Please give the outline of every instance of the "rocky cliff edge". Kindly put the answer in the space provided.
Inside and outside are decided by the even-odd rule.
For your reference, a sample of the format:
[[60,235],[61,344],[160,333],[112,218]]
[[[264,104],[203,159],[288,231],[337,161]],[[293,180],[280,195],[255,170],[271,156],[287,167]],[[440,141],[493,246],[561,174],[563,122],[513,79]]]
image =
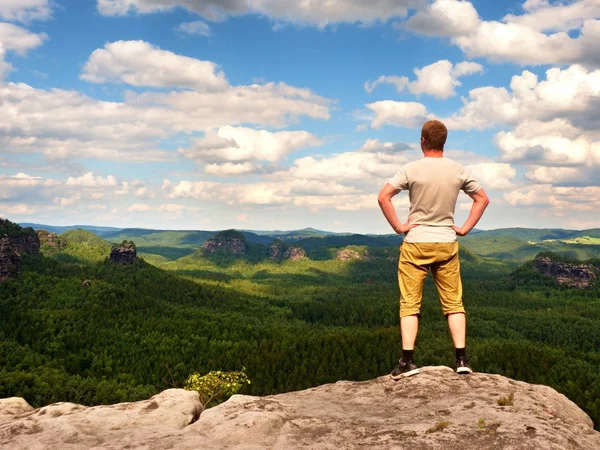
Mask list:
[[[340,382],[302,391],[265,397],[235,396],[221,405],[204,411],[196,393],[177,389],[168,390],[146,401],[88,408],[68,403],[60,403],[33,410],[24,400],[16,398],[0,400],[0,449],[63,449],[245,449],[414,449],[427,450],[457,448],[462,450],[497,449],[600,449],[600,433],[594,431],[591,419],[572,402],[549,387],[518,382],[501,376],[479,373],[460,377],[447,367],[426,367],[418,375],[395,382],[387,376],[364,382]],[[508,404],[500,406],[499,399],[506,399]]]

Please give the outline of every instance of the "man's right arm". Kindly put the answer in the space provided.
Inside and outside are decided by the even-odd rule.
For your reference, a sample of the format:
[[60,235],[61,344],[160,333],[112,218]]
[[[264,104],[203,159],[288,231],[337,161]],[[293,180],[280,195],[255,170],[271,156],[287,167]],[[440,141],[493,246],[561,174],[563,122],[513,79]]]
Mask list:
[[452,228],[458,236],[465,236],[473,229],[480,219],[490,202],[489,198],[483,189],[479,189],[476,193],[468,194],[473,200],[473,204],[469,216],[462,227],[453,226]]

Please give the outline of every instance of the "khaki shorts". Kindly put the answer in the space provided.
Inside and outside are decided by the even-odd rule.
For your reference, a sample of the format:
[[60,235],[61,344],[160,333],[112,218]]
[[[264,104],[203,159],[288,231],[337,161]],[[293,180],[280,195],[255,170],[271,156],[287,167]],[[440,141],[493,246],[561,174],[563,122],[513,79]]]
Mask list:
[[444,315],[459,313],[465,313],[462,301],[462,284],[460,274],[460,267],[458,251],[459,247],[458,242],[444,243],[410,243],[404,242],[400,249],[400,259],[398,269],[398,276],[401,295],[400,300],[400,317],[415,315],[420,315],[424,281],[430,268],[437,287]]

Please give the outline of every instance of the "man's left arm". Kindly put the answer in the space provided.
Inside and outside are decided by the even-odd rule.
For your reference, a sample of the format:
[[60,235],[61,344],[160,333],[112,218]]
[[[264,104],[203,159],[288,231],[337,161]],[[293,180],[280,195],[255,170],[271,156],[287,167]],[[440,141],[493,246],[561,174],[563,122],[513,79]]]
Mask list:
[[397,234],[401,234],[406,233],[418,225],[407,223],[403,224],[399,220],[392,202],[392,198],[400,192],[400,190],[394,188],[391,184],[387,183],[378,195],[378,203],[386,219],[390,225]]

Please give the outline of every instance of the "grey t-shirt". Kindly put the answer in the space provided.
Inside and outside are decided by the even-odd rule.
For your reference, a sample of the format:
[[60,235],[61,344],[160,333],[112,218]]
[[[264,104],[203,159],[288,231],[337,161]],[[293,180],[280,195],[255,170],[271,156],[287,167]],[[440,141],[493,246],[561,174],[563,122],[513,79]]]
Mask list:
[[460,164],[445,157],[437,158],[425,157],[419,160],[406,164],[387,182],[397,190],[409,190],[410,206],[409,223],[421,225],[414,228],[406,235],[404,240],[411,243],[422,242],[456,242],[456,233],[450,228],[454,223],[454,215],[456,203],[460,189],[468,194],[473,194],[479,191],[481,187],[469,170]]

